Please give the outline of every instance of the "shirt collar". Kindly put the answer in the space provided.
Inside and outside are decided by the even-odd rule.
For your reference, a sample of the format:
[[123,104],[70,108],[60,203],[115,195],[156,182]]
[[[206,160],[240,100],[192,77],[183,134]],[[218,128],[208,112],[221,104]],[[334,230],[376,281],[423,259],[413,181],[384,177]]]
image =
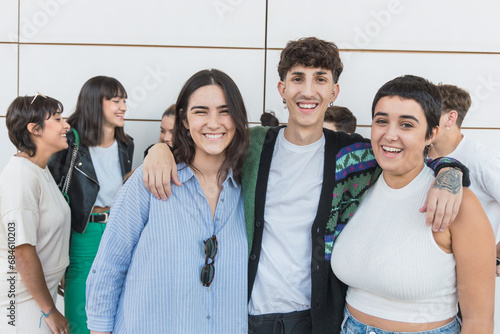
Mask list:
[[[189,180],[194,177],[195,177],[195,175],[192,169],[188,167],[185,163],[179,163],[177,167],[178,171],[178,177],[180,182],[183,183]],[[231,183],[234,188],[238,188],[238,184],[235,179],[231,169],[230,169],[223,184],[223,185],[229,182]]]

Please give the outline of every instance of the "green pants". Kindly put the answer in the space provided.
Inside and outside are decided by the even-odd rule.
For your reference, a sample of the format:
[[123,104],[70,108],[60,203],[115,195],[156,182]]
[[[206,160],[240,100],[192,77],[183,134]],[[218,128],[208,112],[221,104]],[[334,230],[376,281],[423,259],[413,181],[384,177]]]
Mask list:
[[71,334],[77,334],[90,333],[87,327],[87,319],[85,310],[86,292],[86,280],[95,257],[97,253],[101,238],[107,224],[93,223],[89,223],[84,233],[77,233],[73,231],[71,235],[70,256],[70,263],[65,278],[66,279],[64,300],[65,304],[65,316],[69,323]]

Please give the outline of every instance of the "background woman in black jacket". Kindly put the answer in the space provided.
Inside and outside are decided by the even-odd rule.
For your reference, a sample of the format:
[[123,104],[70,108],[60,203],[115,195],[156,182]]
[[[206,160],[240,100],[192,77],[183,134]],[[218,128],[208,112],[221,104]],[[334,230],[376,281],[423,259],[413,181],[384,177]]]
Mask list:
[[[70,175],[71,179],[67,192],[71,209],[71,223],[72,227],[70,251],[70,263],[66,275],[65,298],[65,315],[69,322],[71,333],[89,333],[86,322],[85,303],[85,284],[91,266],[98,249],[99,243],[105,228],[112,200],[122,182],[123,177],[131,170],[134,145],[132,138],[126,135],[123,129],[127,94],[122,84],[112,77],[98,76],[90,79],[84,84],[79,94],[75,112],[68,118],[68,122],[77,132],[76,136],[72,131],[68,133],[69,148],[53,156],[49,162],[49,166],[57,183],[61,186]],[[78,151],[70,174],[68,174],[74,149]]]

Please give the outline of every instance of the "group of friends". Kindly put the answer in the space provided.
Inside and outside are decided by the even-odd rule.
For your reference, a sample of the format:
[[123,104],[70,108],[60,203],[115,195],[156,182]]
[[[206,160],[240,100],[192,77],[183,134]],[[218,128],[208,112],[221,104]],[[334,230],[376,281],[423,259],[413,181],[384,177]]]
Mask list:
[[[451,133],[457,135],[466,112],[446,107],[444,89],[419,76],[405,75],[389,81],[379,89],[372,103],[371,141],[349,130],[334,131],[324,128],[325,115],[340,93],[338,80],[344,68],[336,44],[311,37],[288,42],[280,55],[278,91],[289,114],[287,125],[249,128],[246,110],[239,88],[227,74],[215,69],[198,71],[185,82],[176,101],[162,116],[160,142],[146,150],[144,164],[131,173],[134,140],[123,131],[127,92],[117,79],[101,76],[88,79],[79,93],[76,110],[64,121],[62,103],[43,94],[16,97],[6,114],[9,137],[20,153],[12,157],[0,176],[0,189],[1,333],[333,333],[493,333],[496,240],[477,183],[478,173],[463,166],[467,158],[455,160],[450,143]],[[488,165],[479,163],[483,176],[499,167],[498,154]],[[54,306],[58,289],[65,299],[64,315]],[[492,179],[490,197],[499,204],[498,181]],[[9,298],[10,276],[15,278],[15,298]]]

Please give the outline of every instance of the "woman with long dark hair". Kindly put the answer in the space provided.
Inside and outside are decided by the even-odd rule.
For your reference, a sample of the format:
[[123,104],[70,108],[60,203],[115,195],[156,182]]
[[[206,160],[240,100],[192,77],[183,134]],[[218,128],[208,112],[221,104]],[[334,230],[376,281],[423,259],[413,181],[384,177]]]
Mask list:
[[69,148],[53,156],[49,162],[49,168],[60,186],[66,182],[70,183],[67,192],[71,209],[71,228],[70,264],[65,277],[65,314],[70,324],[71,332],[88,333],[85,310],[85,283],[106,225],[112,201],[125,176],[131,169],[134,145],[132,138],[124,133],[124,115],[127,110],[126,103],[127,94],[122,84],[114,78],[103,76],[98,76],[90,79],[84,84],[79,94],[76,108],[67,121],[76,132],[68,132]]
[[240,181],[242,164],[248,144],[247,115],[241,95],[234,81],[223,72],[213,69],[197,72],[186,82],[179,95],[176,105],[176,122],[174,130],[173,149],[178,163],[179,177],[183,183],[168,201],[157,200],[144,186],[142,166],[138,168],[121,189],[113,206],[109,222],[87,282],[87,312],[90,329],[95,333],[247,333],[247,246]]

